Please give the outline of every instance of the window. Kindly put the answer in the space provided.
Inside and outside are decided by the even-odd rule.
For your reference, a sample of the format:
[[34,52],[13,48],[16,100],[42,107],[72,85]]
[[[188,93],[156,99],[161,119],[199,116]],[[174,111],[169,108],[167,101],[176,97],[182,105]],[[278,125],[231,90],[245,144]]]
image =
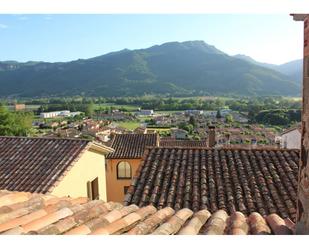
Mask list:
[[119,162],[117,166],[117,179],[131,179],[131,167],[129,163],[124,161],[120,162]]
[[87,184],[87,190],[88,198],[92,200],[100,199],[99,198],[99,188],[98,177],[97,177],[92,181],[88,181]]
[[124,194],[125,196],[129,188],[129,186],[124,186]]

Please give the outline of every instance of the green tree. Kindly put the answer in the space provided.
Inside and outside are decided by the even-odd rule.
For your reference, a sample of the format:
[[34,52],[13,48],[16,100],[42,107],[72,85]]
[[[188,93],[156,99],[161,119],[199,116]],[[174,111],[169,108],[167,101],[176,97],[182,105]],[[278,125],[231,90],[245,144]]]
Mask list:
[[91,117],[94,113],[95,110],[95,106],[93,102],[92,101],[86,105],[85,113],[86,115],[87,116]]
[[217,119],[222,118],[222,116],[220,110],[218,110],[216,116],[216,118],[219,118]]
[[231,114],[227,114],[229,115],[226,115],[225,119],[227,123],[233,123],[234,121],[234,119],[232,115]]
[[9,112],[4,106],[0,105],[0,135],[5,136],[26,136],[30,134],[32,125],[33,115],[32,113],[22,112],[21,113],[17,112]]

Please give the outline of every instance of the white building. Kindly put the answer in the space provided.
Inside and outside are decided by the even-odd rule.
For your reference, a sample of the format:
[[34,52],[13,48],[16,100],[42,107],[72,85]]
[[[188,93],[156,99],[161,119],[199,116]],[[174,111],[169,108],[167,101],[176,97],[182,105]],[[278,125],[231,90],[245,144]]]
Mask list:
[[77,115],[79,115],[82,113],[80,112],[71,112],[68,110],[62,110],[62,111],[46,112],[44,112],[40,113],[40,117],[42,118],[46,118],[63,117],[73,117]]
[[287,130],[281,134],[281,146],[282,148],[291,149],[300,149],[301,147],[301,129],[300,127],[297,127]]
[[205,112],[202,110],[187,110],[186,109],[185,114],[190,115],[201,115]]
[[175,139],[187,139],[188,135],[188,132],[186,130],[175,128],[171,128],[171,137]]
[[138,116],[139,115],[149,116],[154,114],[154,111],[152,110],[141,110],[138,112]]

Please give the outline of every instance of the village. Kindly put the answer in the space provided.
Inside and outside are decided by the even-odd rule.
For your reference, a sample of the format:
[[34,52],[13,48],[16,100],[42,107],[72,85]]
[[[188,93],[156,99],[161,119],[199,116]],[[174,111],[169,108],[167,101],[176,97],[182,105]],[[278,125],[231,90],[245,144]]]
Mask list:
[[[0,128],[7,133],[0,137],[0,235],[192,235],[284,235],[309,234],[308,211],[308,158],[309,144],[308,140],[309,90],[309,49],[307,45],[309,14],[294,14],[293,20],[304,22],[305,41],[304,46],[303,101],[301,122],[290,122],[291,126],[264,125],[253,120],[248,112],[236,110],[229,106],[212,110],[204,109],[166,110],[145,109],[138,106],[132,111],[113,107],[92,109],[89,102],[85,109],[62,109],[46,112],[42,106],[33,107],[23,103],[11,103],[7,108],[0,106],[3,123]],[[16,132],[11,125],[13,120],[20,123],[18,129],[22,130],[27,122],[31,121],[30,136],[9,134]],[[34,119],[30,118],[25,111],[34,107]],[[290,109],[291,113],[296,116],[301,110]]]
[[[205,141],[205,145],[209,135],[209,127],[214,127],[216,136],[216,147],[220,147],[230,145],[258,147],[288,148],[293,149],[300,149],[300,124],[295,123],[292,127],[284,129],[280,132],[274,128],[261,125],[248,123],[248,118],[244,113],[240,113],[227,109],[210,111],[194,110],[177,111],[170,113],[155,112],[154,110],[141,110],[132,113],[124,112],[116,109],[108,113],[98,113],[91,117],[87,117],[81,112],[59,111],[44,113],[40,113],[40,119],[33,122],[33,126],[37,131],[36,135],[40,137],[81,138],[86,138],[109,145],[115,134],[150,134],[157,133],[162,140],[174,140]],[[133,122],[133,126],[129,125]]]

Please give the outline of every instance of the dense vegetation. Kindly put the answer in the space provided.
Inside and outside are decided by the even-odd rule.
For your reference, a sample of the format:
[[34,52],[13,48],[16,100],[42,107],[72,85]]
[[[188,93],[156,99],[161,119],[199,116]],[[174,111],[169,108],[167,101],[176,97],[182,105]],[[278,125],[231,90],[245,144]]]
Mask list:
[[276,110],[271,110],[261,111],[253,118],[255,119],[250,122],[254,122],[271,125],[277,125],[284,126],[292,124],[290,123],[295,123],[300,121],[301,119],[301,114],[300,110],[292,110],[278,109]]
[[4,106],[0,104],[0,135],[3,136],[25,136],[29,135],[31,131],[33,114],[29,112],[9,112]]
[[232,57],[201,41],[177,43],[173,42],[138,50],[124,50],[85,60],[80,60],[64,63],[56,63],[34,62],[28,63],[6,62],[0,63],[0,96],[26,96],[30,97],[39,96],[71,96],[75,95],[112,97],[113,96],[139,96],[147,94],[162,94],[168,96],[227,95],[251,95],[280,95],[293,96],[300,95],[300,86],[294,82],[288,77],[274,70],[259,66],[244,60]]

